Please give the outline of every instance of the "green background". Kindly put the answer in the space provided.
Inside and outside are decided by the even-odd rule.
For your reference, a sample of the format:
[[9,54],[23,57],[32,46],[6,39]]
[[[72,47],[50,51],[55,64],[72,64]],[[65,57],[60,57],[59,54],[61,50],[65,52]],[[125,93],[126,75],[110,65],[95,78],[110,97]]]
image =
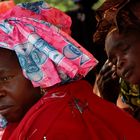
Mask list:
[[[76,7],[73,2],[72,0],[46,0],[46,2],[53,6],[62,10],[63,11],[72,10],[70,9],[75,9]],[[38,1],[36,0],[14,0],[15,2],[16,3],[29,2]],[[93,8],[95,9],[99,7],[104,0],[98,0],[100,1],[96,4],[95,4]]]

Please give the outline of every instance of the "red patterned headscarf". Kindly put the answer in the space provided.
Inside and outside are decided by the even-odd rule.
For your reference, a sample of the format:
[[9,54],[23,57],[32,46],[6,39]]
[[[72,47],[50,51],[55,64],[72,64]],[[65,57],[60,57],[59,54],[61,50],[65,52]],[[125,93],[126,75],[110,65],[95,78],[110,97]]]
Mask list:
[[16,6],[10,11],[4,15],[0,17],[1,18],[0,23],[0,47],[8,49],[15,51],[19,60],[22,69],[25,76],[30,79],[35,87],[39,86],[43,87],[47,87],[52,86],[56,84],[66,82],[84,76],[94,67],[97,62],[95,58],[79,44],[69,36],[70,30],[71,21],[69,17],[65,14],[59,10],[55,8],[53,8],[43,1],[31,3],[23,3]]

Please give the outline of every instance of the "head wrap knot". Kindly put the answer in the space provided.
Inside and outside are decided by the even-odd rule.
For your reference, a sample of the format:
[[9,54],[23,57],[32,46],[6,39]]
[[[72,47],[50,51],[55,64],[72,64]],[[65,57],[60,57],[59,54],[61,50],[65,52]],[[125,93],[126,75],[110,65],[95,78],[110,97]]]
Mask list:
[[57,9],[51,7],[46,3],[40,1],[40,2],[20,4],[16,6],[10,11],[3,16],[0,21],[0,47],[6,48],[15,51],[19,60],[22,69],[25,76],[30,79],[35,87],[39,86],[43,87],[47,87],[52,86],[58,83],[65,82],[71,79],[81,76],[85,76],[88,72],[97,62],[95,58],[68,35],[70,25],[70,21],[69,17],[62,12]]

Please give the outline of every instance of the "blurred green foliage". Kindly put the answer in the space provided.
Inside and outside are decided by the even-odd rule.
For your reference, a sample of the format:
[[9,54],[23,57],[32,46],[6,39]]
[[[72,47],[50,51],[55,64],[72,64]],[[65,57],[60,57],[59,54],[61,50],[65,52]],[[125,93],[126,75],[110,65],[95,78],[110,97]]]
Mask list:
[[[72,10],[70,9],[75,9],[76,7],[74,4],[72,0],[45,0],[46,2],[55,7],[62,10],[63,11]],[[16,3],[29,2],[40,1],[38,0],[14,0],[15,2]],[[104,0],[98,0],[100,1],[96,4],[95,4],[93,8],[95,9],[99,7]]]
[[61,11],[66,11],[72,9],[74,8],[72,7],[76,7],[75,6],[72,0],[45,0],[53,6],[57,8],[63,10]]

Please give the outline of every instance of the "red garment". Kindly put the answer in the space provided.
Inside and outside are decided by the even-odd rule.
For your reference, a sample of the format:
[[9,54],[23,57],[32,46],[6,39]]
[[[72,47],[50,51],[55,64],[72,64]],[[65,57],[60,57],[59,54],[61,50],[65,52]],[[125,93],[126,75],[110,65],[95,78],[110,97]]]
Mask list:
[[2,14],[6,12],[11,9],[11,8],[15,6],[14,1],[12,0],[8,0],[10,1],[4,1],[0,2],[0,14]]
[[140,140],[140,124],[135,120],[131,116],[125,112],[121,110],[114,105],[98,97],[92,93],[92,88],[87,82],[80,80],[82,81],[73,82],[56,88],[51,90],[30,109],[18,126],[11,134],[12,134],[10,138],[7,137],[9,131],[4,133],[3,140],[43,140],[43,138],[49,140]]

